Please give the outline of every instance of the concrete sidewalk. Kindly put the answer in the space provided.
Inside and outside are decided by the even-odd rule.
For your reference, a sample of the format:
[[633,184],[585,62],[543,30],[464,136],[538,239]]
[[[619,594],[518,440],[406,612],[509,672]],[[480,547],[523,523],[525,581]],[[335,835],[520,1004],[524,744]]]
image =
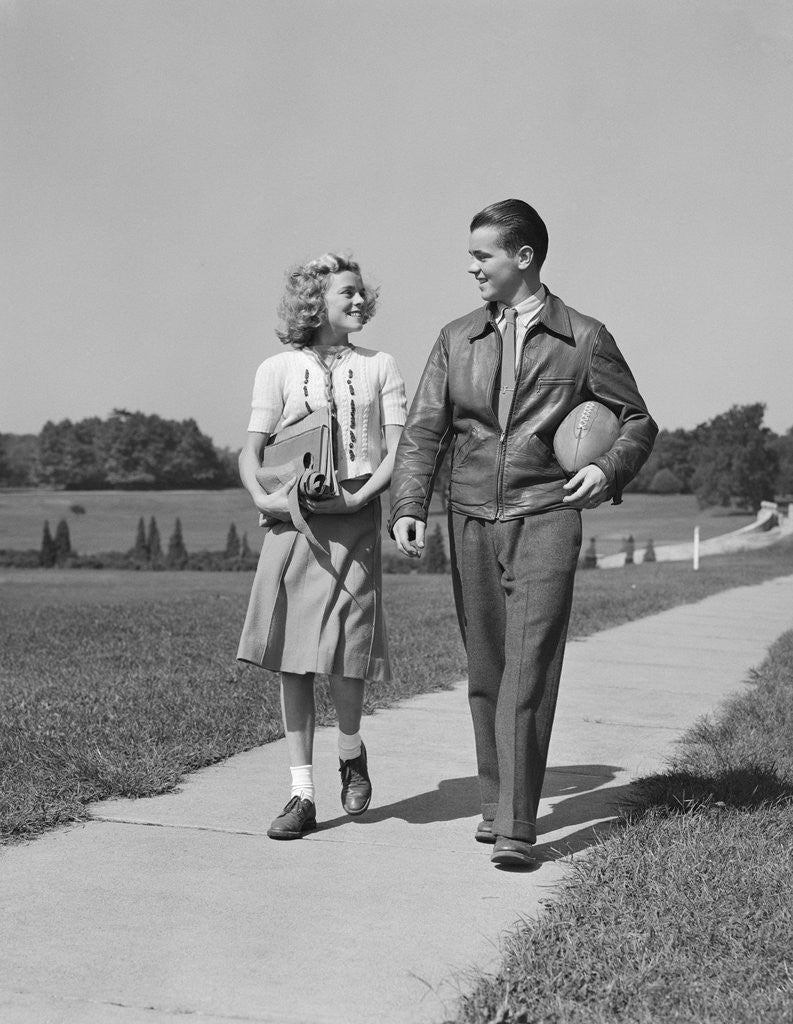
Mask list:
[[349,819],[340,811],[334,730],[318,731],[315,756],[320,830],[300,842],[272,842],[263,833],[289,792],[284,742],[270,744],[189,776],[178,793],[150,799],[107,802],[94,806],[95,821],[52,833],[0,855],[2,946],[0,950],[0,1020],[8,1024],[171,1024],[186,1015],[205,1024],[240,1021],[286,1024],[427,1024],[444,1020],[475,966],[494,967],[500,933],[521,917],[533,915],[569,869],[563,857],[592,843],[594,825],[610,817],[632,777],[660,769],[680,732],[745,682],[748,670],[762,660],[770,643],[793,624],[793,576],[725,593],[569,644],[541,813],[539,850],[549,859],[535,873],[496,871],[489,862],[490,848],[473,842],[479,800],[465,688],[418,698],[363,721],[375,792],[373,807],[362,819]]

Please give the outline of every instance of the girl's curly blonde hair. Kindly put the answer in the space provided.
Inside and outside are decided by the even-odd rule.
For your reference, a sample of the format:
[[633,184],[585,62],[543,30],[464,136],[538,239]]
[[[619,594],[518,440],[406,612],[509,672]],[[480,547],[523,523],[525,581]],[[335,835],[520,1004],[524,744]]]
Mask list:
[[[331,281],[331,275],[347,271],[360,275],[360,265],[350,257],[329,252],[304,264],[293,267],[287,273],[285,290],[278,307],[278,314],[281,325],[275,330],[282,343],[300,348],[310,346],[314,333],[326,320],[325,294]],[[362,323],[369,321],[375,312],[378,289],[364,287],[364,307],[362,311]]]

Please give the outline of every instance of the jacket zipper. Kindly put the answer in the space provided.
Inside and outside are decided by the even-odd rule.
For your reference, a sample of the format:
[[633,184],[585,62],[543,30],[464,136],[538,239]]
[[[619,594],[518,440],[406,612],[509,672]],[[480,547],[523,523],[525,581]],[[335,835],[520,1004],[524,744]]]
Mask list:
[[[535,323],[527,331],[522,342],[518,364],[516,368],[515,384],[505,426],[501,431],[499,439],[499,448],[497,498],[497,518],[500,520],[504,518],[504,503],[503,498],[507,436],[521,377],[522,369],[527,343],[538,332],[536,328],[541,327],[541,323]],[[503,360],[503,336],[502,338],[502,362]]]
[[499,454],[497,478],[497,519],[503,519],[503,483],[505,467],[506,431],[502,431],[499,440]]
[[[499,441],[499,452],[497,482],[497,516],[499,520],[503,519],[504,507],[503,495],[507,436],[519,383],[523,359],[523,354],[526,338],[521,349],[521,356],[516,371],[514,387],[505,425],[501,430]],[[503,364],[504,356],[502,335],[502,364],[501,371],[503,380]]]
[[[497,464],[497,514],[496,518],[500,521],[503,517],[503,482],[505,463],[506,435],[515,395],[517,388],[517,377],[515,383],[515,387],[507,417],[507,423],[505,427],[501,427],[500,422],[499,453]],[[503,335],[498,331],[501,342],[501,357],[500,376],[503,380],[504,346]]]

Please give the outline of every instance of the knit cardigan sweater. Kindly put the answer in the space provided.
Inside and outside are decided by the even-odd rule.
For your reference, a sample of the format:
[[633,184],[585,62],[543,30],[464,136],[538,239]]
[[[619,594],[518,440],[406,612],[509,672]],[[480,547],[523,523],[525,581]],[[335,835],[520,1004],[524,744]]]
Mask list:
[[329,406],[334,410],[340,430],[337,446],[337,476],[341,480],[370,475],[382,461],[385,451],[381,429],[387,425],[404,425],[406,418],[406,399],[404,383],[394,358],[388,354],[351,345],[337,355],[328,367],[311,348],[290,349],[267,359],[258,367],[254,383],[251,415],[247,431],[270,434],[298,421],[316,409]]

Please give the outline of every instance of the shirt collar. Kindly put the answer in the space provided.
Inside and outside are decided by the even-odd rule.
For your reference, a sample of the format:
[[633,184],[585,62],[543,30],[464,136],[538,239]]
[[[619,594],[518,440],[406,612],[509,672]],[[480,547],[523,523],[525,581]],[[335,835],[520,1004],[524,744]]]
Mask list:
[[[523,322],[536,316],[544,304],[546,296],[546,291],[544,286],[540,285],[540,289],[512,307],[516,310],[518,321]],[[498,303],[498,308],[497,319],[502,318],[504,310],[508,307],[503,303]]]
[[[552,334],[565,338],[572,338],[573,334],[568,312],[563,301],[544,287],[545,301],[540,313],[539,322],[545,325]],[[489,303],[479,308],[479,313],[469,331],[469,339],[473,341],[485,335],[488,331],[495,328],[495,318],[499,316],[499,311],[495,303]]]

